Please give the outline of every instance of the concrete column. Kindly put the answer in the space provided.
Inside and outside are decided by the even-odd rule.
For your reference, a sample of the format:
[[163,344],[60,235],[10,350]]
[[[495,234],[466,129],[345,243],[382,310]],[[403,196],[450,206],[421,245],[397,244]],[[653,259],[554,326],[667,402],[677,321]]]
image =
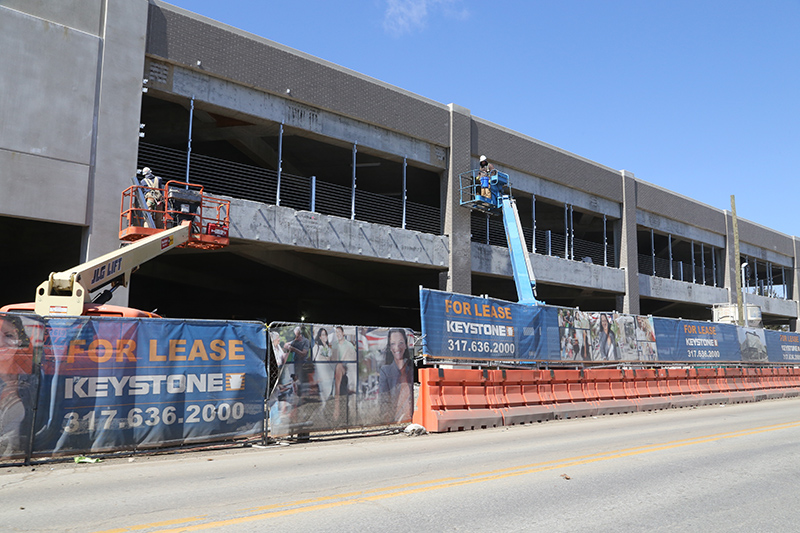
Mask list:
[[460,205],[459,174],[470,169],[471,161],[471,114],[469,110],[455,104],[449,104],[450,114],[450,135],[446,193],[444,205],[444,232],[449,238],[449,266],[446,280],[440,280],[440,286],[448,291],[466,294],[471,294],[471,278],[472,274],[471,253],[471,211]]
[[[145,47],[148,19],[148,0],[105,0],[102,15],[94,110],[95,124],[89,173],[85,231],[82,252],[84,261],[118,248],[119,212],[121,192],[131,184],[131,177],[135,175],[138,148]],[[127,305],[127,291],[119,289],[111,303]],[[94,199],[104,199],[101,203]]]
[[619,263],[620,267],[625,273],[625,294],[618,299],[617,310],[624,313],[633,314],[640,314],[637,231],[636,211],[637,207],[636,190],[636,182],[634,174],[628,171],[622,170],[621,173],[623,189],[623,195]]
[[728,303],[732,305],[736,305],[741,297],[740,291],[737,291],[736,282],[737,269],[739,269],[739,259],[736,255],[735,250],[735,244],[733,226],[733,215],[731,211],[724,210],[725,219],[726,233],[725,255],[724,274],[723,285],[728,291],[729,299]]

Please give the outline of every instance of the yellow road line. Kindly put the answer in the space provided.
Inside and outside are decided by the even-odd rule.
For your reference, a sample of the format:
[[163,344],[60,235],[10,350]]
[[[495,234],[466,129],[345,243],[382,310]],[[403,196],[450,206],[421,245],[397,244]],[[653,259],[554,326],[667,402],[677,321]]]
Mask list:
[[286,516],[402,496],[514,477],[562,468],[584,465],[607,460],[616,459],[710,442],[791,428],[800,427],[800,421],[709,435],[587,455],[467,474],[459,477],[450,477],[366,490],[345,493],[258,507],[239,512],[250,512],[267,511],[247,516],[189,525],[189,523],[201,521],[206,516],[198,516],[108,530],[96,533],[124,533],[137,530],[184,524],[182,527],[159,530],[160,533],[173,533],[203,530]]

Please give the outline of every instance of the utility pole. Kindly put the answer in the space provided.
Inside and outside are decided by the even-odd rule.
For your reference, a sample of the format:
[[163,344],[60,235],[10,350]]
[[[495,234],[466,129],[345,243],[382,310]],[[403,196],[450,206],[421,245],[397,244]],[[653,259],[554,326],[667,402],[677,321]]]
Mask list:
[[744,326],[743,296],[742,291],[742,275],[740,269],[738,266],[740,262],[740,252],[738,226],[735,204],[735,196],[731,194],[731,203],[733,228],[735,263],[736,295],[738,306],[738,326]]

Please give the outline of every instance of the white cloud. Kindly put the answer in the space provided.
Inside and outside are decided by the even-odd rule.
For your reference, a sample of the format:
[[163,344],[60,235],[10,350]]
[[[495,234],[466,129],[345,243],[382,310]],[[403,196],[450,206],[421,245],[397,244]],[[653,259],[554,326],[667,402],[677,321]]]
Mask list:
[[387,0],[387,5],[383,27],[390,34],[397,37],[425,27],[431,10],[441,6],[444,17],[465,20],[469,17],[469,11],[465,8],[459,8],[460,0]]
[[424,27],[427,18],[428,10],[428,0],[387,0],[387,7],[384,22],[384,29],[389,33],[395,36],[399,36],[405,33],[410,33],[415,29]]

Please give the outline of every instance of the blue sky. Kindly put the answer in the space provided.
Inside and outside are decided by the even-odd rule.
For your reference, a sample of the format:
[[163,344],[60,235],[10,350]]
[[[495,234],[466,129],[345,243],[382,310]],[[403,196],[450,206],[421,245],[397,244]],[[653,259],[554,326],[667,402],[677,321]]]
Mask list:
[[178,6],[351,69],[445,104],[455,103],[469,109],[472,114],[615,169],[627,169],[642,179],[721,209],[730,209],[730,195],[735,195],[738,216],[792,235],[800,235],[800,225],[795,218],[800,190],[800,0],[502,0],[491,2],[472,0],[283,0],[172,0]]

